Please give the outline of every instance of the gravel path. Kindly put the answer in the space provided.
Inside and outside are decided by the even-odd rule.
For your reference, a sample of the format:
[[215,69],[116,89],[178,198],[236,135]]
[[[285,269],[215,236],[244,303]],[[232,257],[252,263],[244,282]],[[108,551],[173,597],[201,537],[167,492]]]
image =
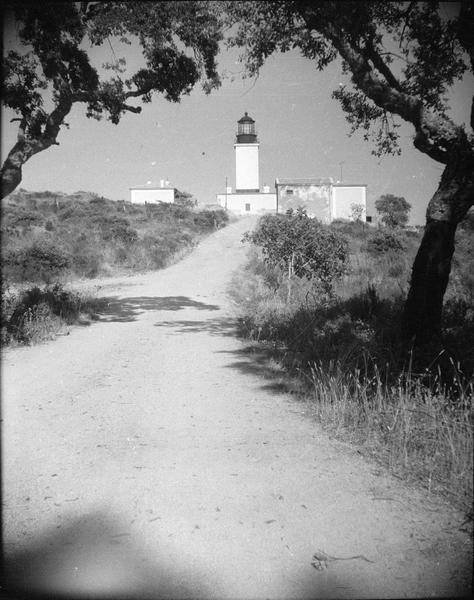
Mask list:
[[98,323],[73,329],[70,335],[40,346],[6,351],[3,356],[3,540],[10,582],[23,588],[78,595],[86,592],[93,597],[313,598],[462,596],[470,594],[471,540],[459,529],[464,517],[443,503],[407,488],[362,459],[356,452],[328,439],[296,400],[275,391],[272,381],[261,376],[243,342],[236,338],[233,310],[225,292],[232,272],[244,261],[246,252],[239,239],[254,221],[243,219],[214,234],[181,262],[160,272],[108,282],[99,293],[110,298],[109,308]]

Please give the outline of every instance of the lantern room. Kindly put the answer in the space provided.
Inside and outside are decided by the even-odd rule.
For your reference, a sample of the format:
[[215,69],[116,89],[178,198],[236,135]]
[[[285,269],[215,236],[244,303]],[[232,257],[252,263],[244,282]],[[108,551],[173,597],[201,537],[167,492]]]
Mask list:
[[255,122],[246,111],[244,115],[238,122],[238,129],[236,137],[236,143],[258,143],[255,127]]

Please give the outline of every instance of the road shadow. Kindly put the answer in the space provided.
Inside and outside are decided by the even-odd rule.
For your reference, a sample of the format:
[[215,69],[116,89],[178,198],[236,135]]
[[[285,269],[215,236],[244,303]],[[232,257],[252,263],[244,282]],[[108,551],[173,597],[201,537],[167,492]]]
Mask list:
[[218,353],[228,354],[236,359],[225,366],[227,368],[233,369],[242,373],[254,375],[264,380],[262,385],[262,389],[267,390],[273,393],[283,393],[295,395],[295,397],[300,396],[303,391],[303,385],[300,378],[298,378],[295,370],[291,364],[291,359],[280,350],[269,346],[260,345],[256,343],[253,343],[238,349],[218,351]]
[[[220,351],[235,356],[235,360],[226,366],[246,374],[251,374],[261,377],[264,381],[262,388],[275,393],[299,393],[302,384],[298,386],[296,378],[292,378],[290,361],[278,350],[266,345],[260,345],[255,342],[236,350]],[[101,322],[120,322],[124,323],[136,321],[140,315],[147,311],[165,311],[176,312],[184,309],[191,308],[201,311],[219,311],[221,307],[214,304],[209,304],[184,296],[148,296],[128,297],[110,296],[102,299],[102,305],[98,313],[97,320]],[[243,341],[247,341],[243,335],[240,319],[236,317],[223,316],[196,320],[162,320],[154,323],[154,327],[169,329],[171,334],[199,333],[206,333],[216,336],[234,337]],[[285,369],[281,365],[282,359],[285,363]]]
[[216,311],[221,309],[218,305],[208,304],[183,296],[176,296],[152,297],[148,296],[132,297],[126,297],[112,296],[103,298],[101,303],[101,307],[97,312],[98,320],[105,322],[129,322],[136,321],[138,316],[147,311],[177,311],[189,308],[200,310]]
[[177,334],[190,333],[200,333],[204,332],[213,335],[219,336],[238,337],[238,323],[237,319],[230,317],[223,317],[219,318],[214,318],[197,321],[193,320],[161,321],[154,324],[155,327],[169,328],[172,332]]
[[179,598],[191,598],[197,594],[201,597],[209,597],[211,590],[206,588],[206,578],[197,565],[177,565],[164,553],[151,556],[140,543],[139,539],[133,537],[126,523],[113,518],[102,509],[72,519],[60,528],[51,528],[36,539],[25,549],[18,552],[4,553],[2,564],[2,597],[18,600],[22,599],[66,600],[92,598],[99,600],[122,598],[144,599]]
[[[182,562],[178,563],[176,552],[171,556],[165,544],[154,544],[153,548],[163,548],[150,555],[150,546],[140,539],[139,534],[130,532],[130,523],[113,517],[103,508],[70,519],[60,527],[51,527],[20,551],[3,553],[1,597],[11,600],[123,600],[149,600],[199,598],[219,598],[216,581],[222,590],[226,588],[226,581],[217,581],[214,561],[186,560],[186,555],[182,556]],[[309,565],[304,569],[298,568],[290,578],[294,593],[290,596],[308,600],[320,598],[347,598],[360,597],[356,591],[358,586],[353,586],[351,573],[329,569],[324,572],[311,571]],[[254,597],[261,597],[260,590],[256,588]],[[212,556],[212,545],[207,555]],[[371,569],[366,569],[368,578]]]

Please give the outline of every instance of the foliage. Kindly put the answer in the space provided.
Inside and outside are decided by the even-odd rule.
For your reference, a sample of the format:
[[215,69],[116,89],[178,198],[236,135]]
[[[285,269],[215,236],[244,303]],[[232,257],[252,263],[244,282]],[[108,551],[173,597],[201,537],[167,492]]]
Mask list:
[[383,224],[388,227],[394,229],[398,227],[403,227],[407,225],[409,218],[409,213],[411,209],[411,204],[402,197],[397,197],[391,194],[383,195],[375,201],[375,207],[377,212],[380,216]]
[[50,339],[59,333],[65,325],[70,325],[76,323],[84,317],[94,318],[96,313],[102,306],[103,302],[90,296],[66,290],[59,283],[41,288],[36,286],[17,294],[6,288],[2,288],[2,318],[1,331],[2,345],[10,345],[15,343],[26,344],[38,343]]
[[320,224],[317,220],[310,218],[303,209],[299,209],[296,213],[290,210],[284,215],[267,215],[262,217],[256,230],[245,234],[244,239],[262,248],[264,259],[267,264],[272,267],[278,267],[286,273],[289,281],[294,277],[303,278],[319,282],[325,291],[330,291],[335,281],[342,276],[345,271],[347,259],[347,243],[342,236]]
[[[201,78],[206,93],[220,84],[215,61],[221,36],[220,22],[213,5],[205,2],[64,2],[45,1],[40,3],[8,2],[3,7],[4,24],[18,42],[15,49],[5,48],[1,93],[3,105],[14,111],[19,122],[18,140],[2,167],[3,196],[12,191],[21,180],[21,167],[30,157],[55,143],[61,127],[66,126],[65,119],[75,102],[85,104],[87,117],[100,119],[104,116],[116,125],[126,112],[140,113],[141,107],[132,103],[135,98],[145,103],[151,102],[153,93],[160,93],[169,101],[178,102],[183,94],[188,94]],[[128,71],[125,58],[117,57],[113,48],[133,42],[141,46],[143,60],[135,72]],[[91,56],[85,48],[99,46],[111,47],[114,61],[102,65],[103,77],[93,63]]]
[[18,273],[20,276],[21,280],[35,282],[40,281],[48,283],[68,270],[71,265],[71,257],[65,248],[50,240],[43,238],[32,242],[31,244],[18,249],[12,249],[6,252],[4,258],[4,273],[7,278],[12,275]]
[[402,325],[405,344],[429,344],[440,340],[442,306],[450,274],[456,228],[474,204],[474,110],[471,110],[470,127],[455,122],[448,103],[451,90],[469,71],[474,72],[474,4],[466,0],[450,5],[436,2],[310,1],[280,0],[276,2],[260,1],[225,2],[227,24],[230,30],[228,45],[243,48],[242,60],[247,74],[255,76],[271,54],[297,49],[321,71],[338,56],[341,60],[343,80],[332,95],[341,105],[352,131],[362,130],[364,139],[373,141],[372,152],[377,156],[400,153],[398,128],[402,119],[414,128],[413,142],[417,149],[445,166],[438,187],[428,204],[424,235],[414,262]]
[[[401,369],[410,367],[417,373],[422,373],[429,366],[430,373],[442,367],[444,380],[449,381],[463,373],[467,382],[474,372],[474,280],[468,276],[472,264],[471,255],[474,251],[474,241],[470,235],[458,231],[459,259],[454,263],[452,280],[446,294],[447,299],[443,314],[444,345],[441,354],[446,360],[437,359],[439,350],[411,355],[402,344],[400,326],[404,301],[410,276],[410,267],[421,233],[403,239],[404,252],[395,252],[392,246],[387,252],[368,252],[368,241],[375,235],[388,236],[384,231],[373,233],[365,228],[365,238],[361,236],[362,228],[358,223],[333,223],[329,228],[338,230],[342,227],[348,243],[349,255],[345,275],[336,282],[331,296],[318,294],[307,279],[294,279],[291,297],[287,295],[287,281],[275,275],[273,266],[266,261],[262,251],[256,246],[243,273],[236,277],[232,289],[233,298],[241,308],[243,333],[253,339],[264,340],[283,348],[292,363],[304,371],[308,362],[342,361],[349,370],[366,369],[367,355],[383,377],[387,368],[395,379]],[[460,367],[452,368],[451,360]]]
[[361,222],[365,211],[365,208],[363,204],[355,203],[351,203],[350,207],[351,209],[351,220],[355,222]]
[[[353,86],[341,84],[332,96],[339,101],[353,132],[361,128],[365,139],[374,141],[374,154],[399,153],[397,116],[414,124],[418,133],[417,146],[428,154],[443,153],[441,139],[428,139],[428,133],[437,123],[431,122],[428,129],[423,132],[423,120],[432,121],[432,114],[447,120],[447,91],[470,68],[469,52],[472,48],[472,37],[469,33],[469,26],[473,18],[472,8],[467,1],[455,10],[442,13],[437,3],[422,2],[404,3],[313,1],[294,2],[281,0],[277,2],[259,1],[225,2],[227,23],[234,28],[226,43],[245,49],[241,59],[249,76],[255,76],[271,54],[297,48],[304,57],[314,61],[317,68],[321,71],[339,55],[342,59],[343,73],[351,73]],[[419,119],[421,105],[426,110],[423,119]]]
[[398,253],[402,252],[407,248],[401,236],[393,233],[381,230],[377,230],[368,237],[367,242],[367,252],[372,256],[377,256],[389,252]]
[[232,298],[239,307],[241,334],[252,340],[252,358],[261,365],[267,365],[266,358],[270,354],[273,365],[278,360],[277,383],[306,394],[315,416],[332,434],[357,444],[361,452],[382,463],[398,476],[419,482],[431,491],[445,494],[463,508],[472,506],[473,411],[474,337],[474,288],[466,277],[472,264],[469,258],[474,249],[474,238],[461,229],[457,232],[458,255],[443,312],[444,349],[424,355],[406,351],[401,339],[400,324],[406,292],[400,283],[410,277],[410,265],[422,232],[414,232],[406,238],[406,250],[402,253],[389,252],[372,256],[367,251],[367,239],[371,230],[357,223],[331,223],[332,229],[343,231],[348,240],[350,269],[336,285],[332,297],[316,295],[305,278],[296,280],[291,298],[287,297],[284,281],[273,278],[270,266],[264,260],[261,251],[254,247],[242,271],[235,274],[231,287]]
[[[68,196],[58,193],[48,195],[32,193],[23,190],[12,194],[4,202],[2,209],[2,275],[8,282],[41,281],[49,282],[68,277],[93,277],[132,270],[140,271],[162,268],[193,247],[200,238],[227,223],[228,214],[221,210],[213,211],[193,209],[171,204],[151,205],[145,206],[113,201],[84,192]],[[37,205],[34,211],[34,220],[28,219],[26,227],[23,216],[34,201]]]

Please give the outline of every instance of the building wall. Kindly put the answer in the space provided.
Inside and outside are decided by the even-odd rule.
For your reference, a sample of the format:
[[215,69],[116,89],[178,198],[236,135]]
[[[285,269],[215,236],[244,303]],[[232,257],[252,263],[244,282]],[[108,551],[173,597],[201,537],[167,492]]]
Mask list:
[[314,217],[325,223],[331,222],[331,184],[318,185],[304,184],[277,184],[278,198],[278,213],[284,213],[290,209],[295,210],[300,207],[304,208],[310,217]]
[[254,143],[252,144],[234,144],[236,165],[236,190],[259,190],[259,143]]
[[225,209],[227,203],[227,210],[235,214],[243,215],[248,214],[262,214],[270,212],[276,213],[276,193],[254,193],[245,194],[230,193],[228,194],[217,194],[217,203]]
[[352,210],[351,205],[354,204],[362,205],[363,211],[361,217],[364,222],[366,218],[366,186],[344,186],[340,184],[333,186],[332,219],[352,219]]
[[146,204],[144,203],[156,204],[160,202],[173,203],[175,198],[175,192],[174,188],[146,188],[142,189],[138,188],[130,188],[131,198],[131,202],[134,204]]

